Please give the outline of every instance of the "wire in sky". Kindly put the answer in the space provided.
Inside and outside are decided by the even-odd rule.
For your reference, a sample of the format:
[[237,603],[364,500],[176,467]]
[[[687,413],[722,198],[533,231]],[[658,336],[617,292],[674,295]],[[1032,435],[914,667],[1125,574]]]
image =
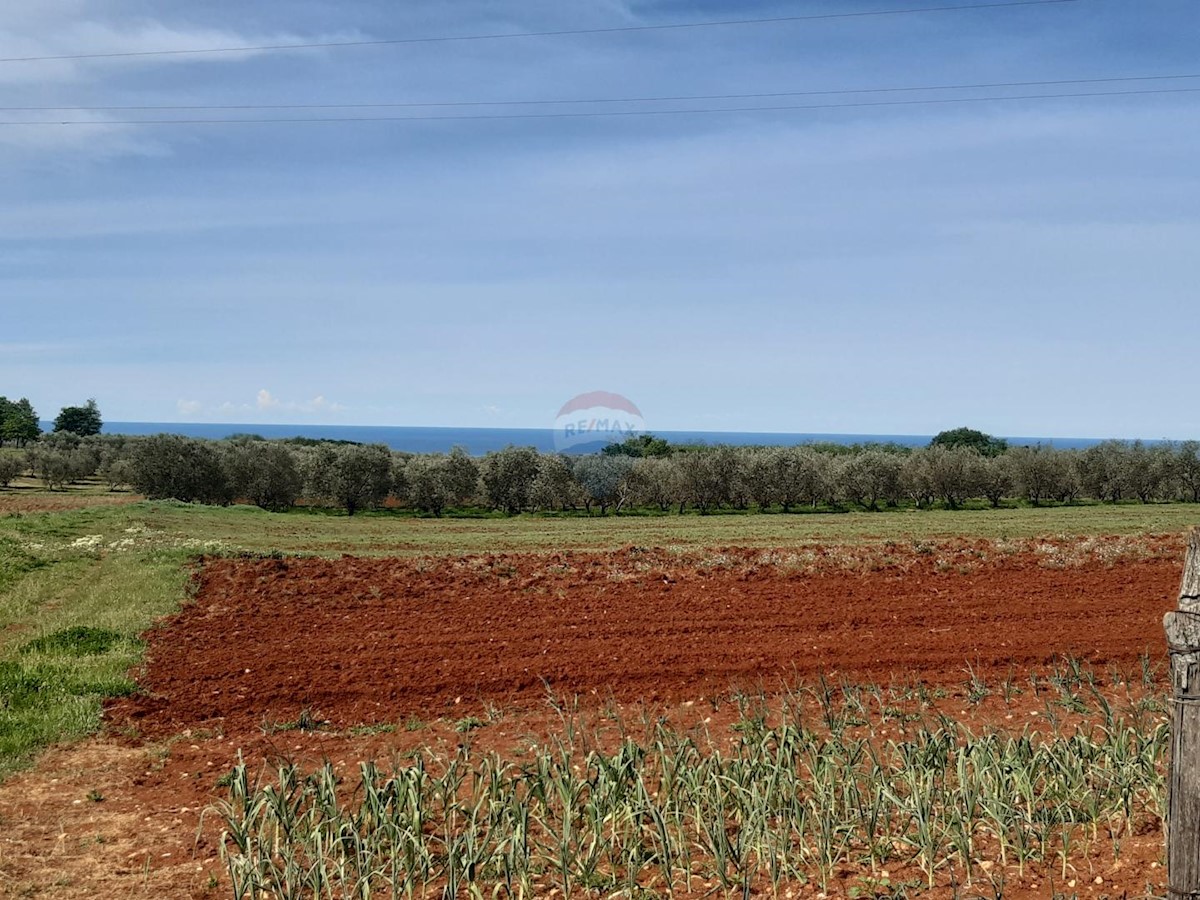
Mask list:
[[162,111],[215,110],[292,110],[481,107],[603,104],[764,99],[803,96],[825,96],[959,90],[970,90],[1162,81],[1200,78],[1200,73],[1144,75],[1034,81],[1025,81],[817,90],[777,91],[773,92],[648,96],[609,98],[544,99],[477,101],[348,103],[232,104],[69,106],[0,106],[1,112]]
[[461,114],[426,116],[363,116],[248,118],[161,119],[34,121],[0,121],[0,126],[99,126],[114,125],[137,126],[255,124],[307,124],[330,123],[566,119],[666,116],[752,112],[832,110],[836,109],[958,104],[1106,97],[1159,95],[1200,93],[1198,88],[1172,88],[1072,93],[1034,94],[985,97],[962,97],[904,100],[885,100],[830,104],[785,105],[573,112],[475,114]]
[[870,10],[853,12],[660,24],[518,32],[365,40],[312,42],[251,46],[174,49],[0,58],[0,63],[56,61],[277,51],[496,40],[525,38],[613,34],[717,27],[791,23],[799,22],[1003,8],[1056,5],[1079,2],[1079,0],[1005,0],[1000,2],[913,7],[889,10]]

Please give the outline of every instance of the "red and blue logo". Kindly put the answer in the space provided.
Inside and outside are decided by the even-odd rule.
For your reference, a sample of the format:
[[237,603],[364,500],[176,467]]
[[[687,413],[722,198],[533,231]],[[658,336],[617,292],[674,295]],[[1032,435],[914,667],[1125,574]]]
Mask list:
[[554,441],[556,449],[562,452],[590,452],[644,433],[646,428],[642,413],[634,403],[620,394],[602,391],[593,391],[576,396],[563,405],[555,418]]

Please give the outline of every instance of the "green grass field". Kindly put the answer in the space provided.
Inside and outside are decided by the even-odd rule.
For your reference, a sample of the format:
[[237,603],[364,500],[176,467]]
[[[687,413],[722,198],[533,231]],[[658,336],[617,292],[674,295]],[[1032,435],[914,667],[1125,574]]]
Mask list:
[[814,542],[852,543],[900,539],[1015,538],[1042,535],[1136,534],[1180,531],[1200,520],[1200,506],[1175,504],[866,513],[745,514],[587,518],[538,516],[429,519],[389,511],[348,517],[315,510],[269,513],[250,507],[210,508],[172,503],[140,502],[52,512],[0,513],[0,778],[29,761],[41,747],[90,733],[99,726],[102,700],[134,689],[129,673],[141,660],[140,634],[185,600],[190,564],[198,554],[229,552],[382,555],[446,554],[618,548],[624,546],[792,546]]

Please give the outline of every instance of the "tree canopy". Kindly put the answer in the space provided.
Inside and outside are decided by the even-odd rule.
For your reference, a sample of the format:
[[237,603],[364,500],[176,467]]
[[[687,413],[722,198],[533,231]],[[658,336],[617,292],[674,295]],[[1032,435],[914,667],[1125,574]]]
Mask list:
[[930,446],[939,446],[951,449],[964,447],[976,450],[982,455],[992,457],[998,456],[1008,451],[1008,443],[1004,439],[995,437],[978,430],[964,427],[942,431],[931,440]]
[[103,424],[99,408],[95,399],[91,397],[84,406],[76,406],[64,407],[55,419],[54,432],[67,432],[82,436],[89,436],[98,434],[102,431]]
[[11,401],[0,395],[0,446],[6,441],[11,441],[22,447],[29,441],[36,440],[41,433],[41,429],[36,411],[26,398],[15,401]]

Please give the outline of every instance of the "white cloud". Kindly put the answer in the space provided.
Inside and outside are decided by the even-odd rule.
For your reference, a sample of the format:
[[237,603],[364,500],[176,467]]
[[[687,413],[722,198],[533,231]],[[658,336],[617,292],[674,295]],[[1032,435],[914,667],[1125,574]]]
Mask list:
[[[260,52],[247,49],[211,54],[176,54],[85,59],[35,59],[42,57],[141,53],[202,48],[234,48],[361,39],[360,33],[301,35],[284,32],[244,34],[235,31],[113,15],[93,0],[39,0],[35,3],[16,3],[0,12],[0,58],[14,60],[0,63],[0,85],[5,87],[5,104],[15,107],[88,106],[91,102],[111,102],[109,88],[119,88],[131,69],[145,70],[178,65],[229,65],[258,57]],[[168,146],[164,139],[136,126],[115,124],[131,114],[119,112],[41,111],[31,110],[3,114],[8,121],[56,123],[0,126],[0,164],[28,161],[46,162],[46,154],[103,161],[119,156],[166,155]],[[87,125],[56,125],[61,121],[87,121]]]
[[336,416],[349,410],[346,406],[330,400],[322,394],[318,394],[308,401],[293,401],[277,397],[270,390],[263,388],[257,392],[253,402],[240,402],[227,400],[215,405],[210,405],[198,400],[181,398],[176,401],[176,410],[179,415],[191,419],[214,419],[245,422],[276,419],[282,414],[317,417]]

